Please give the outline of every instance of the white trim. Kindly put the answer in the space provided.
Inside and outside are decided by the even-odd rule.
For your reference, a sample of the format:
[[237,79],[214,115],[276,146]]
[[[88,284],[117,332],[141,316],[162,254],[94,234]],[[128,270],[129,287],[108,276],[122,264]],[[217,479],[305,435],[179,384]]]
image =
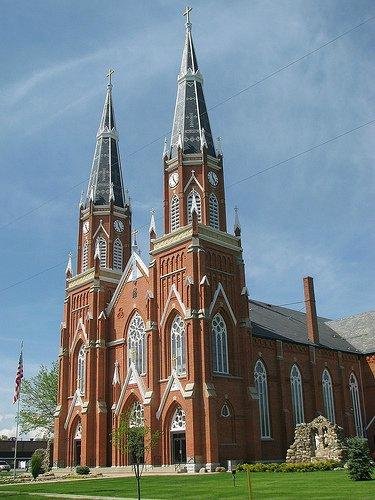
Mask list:
[[374,415],[367,426],[366,426],[365,430],[367,431],[373,423],[375,420],[375,415]]
[[203,285],[210,286],[210,283],[207,277],[207,275],[204,275],[200,282],[200,285]]
[[162,396],[160,404],[156,414],[157,419],[159,420],[161,416],[163,410],[168,396],[171,391],[172,387],[176,387],[176,389],[180,391],[181,395],[186,399],[192,396],[194,389],[194,383],[190,383],[185,385],[185,391],[178,376],[175,370],[173,369],[171,374],[169,377],[166,387]]
[[80,406],[82,409],[83,403],[79,389],[76,389],[76,390],[73,396],[68,412],[64,425],[64,429],[67,429],[68,426],[74,409],[76,406]]
[[92,239],[96,239],[95,238],[99,232],[101,228],[103,232],[104,232],[107,237],[108,238],[109,238],[109,234],[108,233],[105,229],[102,223],[103,222],[101,218],[99,224],[99,225],[97,229],[92,238]]
[[120,411],[125,398],[125,394],[130,382],[130,380],[134,380],[138,388],[141,395],[143,404],[149,404],[151,400],[152,395],[152,391],[146,391],[144,384],[133,362],[132,361],[128,368],[127,375],[125,379],[123,387],[122,387],[119,399],[115,409],[115,414],[118,415]]
[[210,317],[211,317],[214,307],[217,301],[218,297],[220,293],[222,294],[229,311],[234,324],[235,326],[237,322],[235,315],[231,306],[228,299],[224,289],[221,283],[219,282],[212,301],[209,307],[208,313]]
[[77,323],[76,329],[74,334],[73,341],[71,345],[70,352],[71,353],[73,352],[79,339],[79,332],[82,331],[84,343],[88,345],[88,339],[85,326],[83,322],[82,317],[80,317]]
[[177,300],[184,315],[184,319],[186,319],[187,315],[187,310],[184,304],[183,303],[180,295],[175,285],[176,284],[172,284],[163,312],[162,317],[161,315],[160,325],[162,326],[165,321],[167,315],[168,309],[169,304],[172,298],[172,294],[174,294]]
[[137,264],[137,269],[140,269],[141,273],[148,277],[149,275],[149,271],[139,255],[133,251],[127,263],[120,280],[110,302],[105,310],[107,316],[109,316],[122,290],[124,285],[128,282],[128,277],[133,271],[133,267],[134,263]]
[[195,175],[195,171],[192,171],[191,177],[190,178],[188,182],[184,188],[184,193],[185,193],[192,182],[195,181],[195,182],[200,189],[203,194],[203,190],[204,191],[202,186],[199,182]]

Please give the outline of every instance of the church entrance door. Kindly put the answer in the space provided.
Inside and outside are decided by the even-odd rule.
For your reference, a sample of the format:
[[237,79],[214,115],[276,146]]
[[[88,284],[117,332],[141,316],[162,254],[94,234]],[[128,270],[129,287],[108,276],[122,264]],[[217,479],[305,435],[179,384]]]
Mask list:
[[185,432],[181,433],[172,433],[172,459],[174,464],[186,463],[186,439]]
[[81,465],[81,447],[82,429],[81,422],[78,422],[73,439],[73,461],[75,466],[80,465]]
[[81,440],[74,440],[74,461],[76,466],[81,464]]

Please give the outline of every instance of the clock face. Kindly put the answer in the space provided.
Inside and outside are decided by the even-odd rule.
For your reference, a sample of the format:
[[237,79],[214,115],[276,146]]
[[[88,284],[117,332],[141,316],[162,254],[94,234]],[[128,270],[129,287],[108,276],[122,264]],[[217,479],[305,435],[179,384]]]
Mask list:
[[88,233],[90,226],[89,221],[85,221],[83,224],[83,233],[86,234]]
[[118,232],[122,232],[124,229],[124,223],[120,220],[115,220],[114,223],[114,229]]
[[179,177],[178,172],[174,172],[170,174],[169,179],[169,186],[172,188],[176,187],[179,181]]
[[208,179],[210,183],[213,187],[216,187],[218,184],[218,178],[217,174],[213,171],[211,169],[208,174]]

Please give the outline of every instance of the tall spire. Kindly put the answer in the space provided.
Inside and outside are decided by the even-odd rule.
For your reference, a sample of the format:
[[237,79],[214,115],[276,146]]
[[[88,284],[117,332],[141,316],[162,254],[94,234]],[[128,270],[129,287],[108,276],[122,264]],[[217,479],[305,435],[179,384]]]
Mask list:
[[[212,156],[215,156],[215,150],[202,87],[203,83],[203,79],[198,67],[192,38],[190,16],[191,8],[187,7],[183,15],[186,16],[186,29],[185,42],[183,50],[180,71],[178,77],[178,85],[176,102],[171,141],[171,157],[177,156],[179,139],[181,133],[182,147],[183,154],[196,153],[200,153],[203,147],[207,147],[207,153]],[[202,144],[202,137],[205,137],[205,145]]]
[[96,145],[86,199],[86,207],[91,199],[94,205],[109,205],[112,200],[114,205],[120,207],[125,207],[126,203],[123,186],[120,157],[118,143],[118,135],[116,127],[112,95],[112,78],[113,70],[109,70],[108,77],[109,81],[107,87],[107,91],[101,119],[96,140]]

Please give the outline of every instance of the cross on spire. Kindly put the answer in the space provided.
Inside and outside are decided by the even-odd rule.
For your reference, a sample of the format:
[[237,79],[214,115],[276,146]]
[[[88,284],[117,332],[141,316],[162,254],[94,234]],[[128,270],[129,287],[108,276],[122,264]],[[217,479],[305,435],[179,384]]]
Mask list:
[[108,86],[111,86],[112,84],[112,75],[114,74],[114,70],[113,69],[109,69],[108,72],[109,73],[105,76],[108,78]]
[[183,16],[186,16],[186,25],[187,29],[189,29],[191,28],[190,15],[191,10],[192,12],[192,7],[186,6],[184,13],[183,11]]

